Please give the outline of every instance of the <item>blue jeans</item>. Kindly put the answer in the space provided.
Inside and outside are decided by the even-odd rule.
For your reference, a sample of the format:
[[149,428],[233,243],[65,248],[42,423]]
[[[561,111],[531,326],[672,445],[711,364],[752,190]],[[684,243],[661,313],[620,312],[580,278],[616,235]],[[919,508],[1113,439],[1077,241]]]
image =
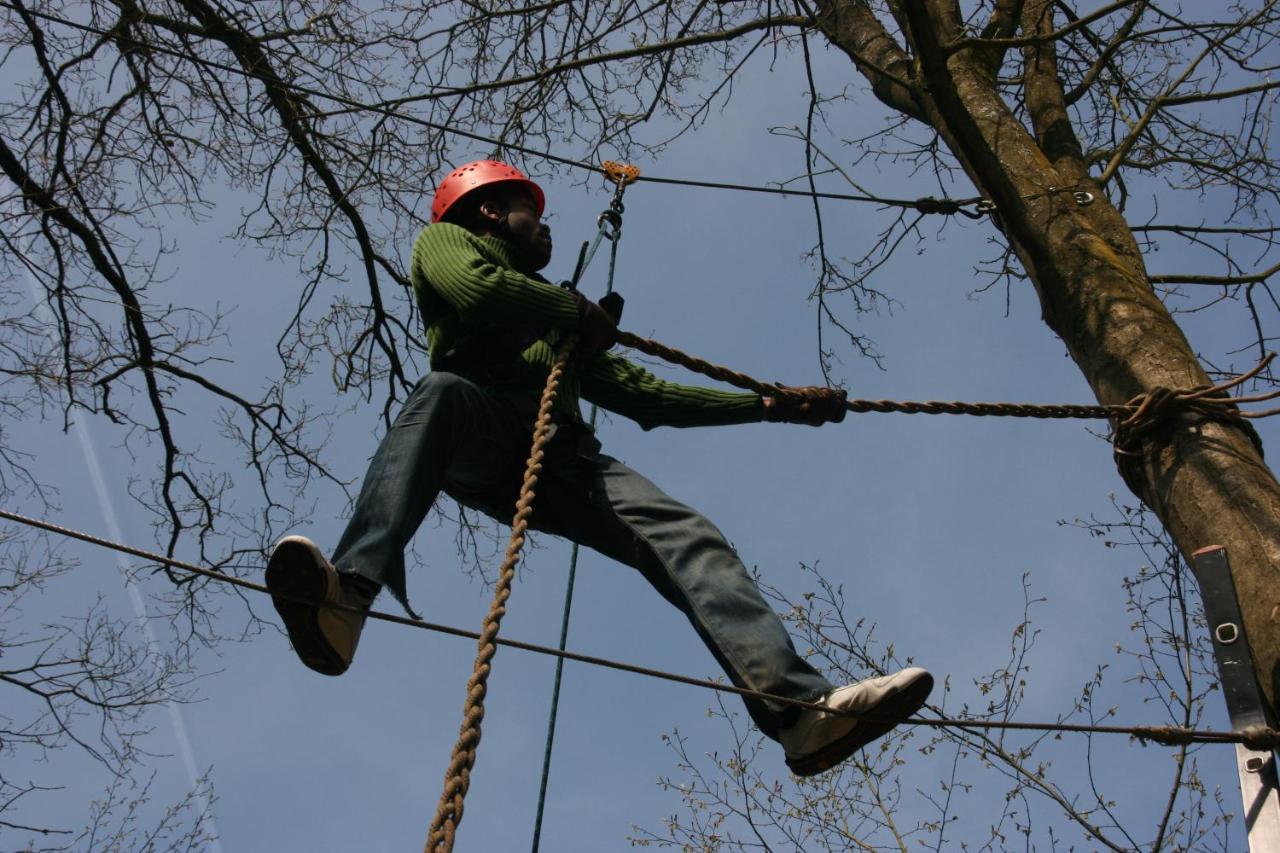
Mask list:
[[[549,446],[536,492],[531,527],[565,537],[638,570],[661,595],[682,611],[735,685],[797,699],[811,699],[831,691],[833,686],[797,653],[779,617],[768,605],[724,536],[702,515],[675,500],[621,462],[603,454],[591,433],[579,424],[559,424]],[[509,523],[529,447],[537,400],[526,393],[487,389],[454,373],[435,371],[418,382],[372,460],[351,518],[332,560],[340,572],[357,574],[387,587],[407,609],[404,551],[440,491],[501,521]],[[747,709],[760,729],[771,737],[793,720],[795,708],[747,699]]]

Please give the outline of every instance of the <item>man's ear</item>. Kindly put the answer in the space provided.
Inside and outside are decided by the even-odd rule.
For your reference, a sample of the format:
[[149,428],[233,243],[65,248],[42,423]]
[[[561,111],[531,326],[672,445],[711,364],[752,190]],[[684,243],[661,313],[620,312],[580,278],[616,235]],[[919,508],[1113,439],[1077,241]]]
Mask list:
[[508,212],[507,207],[502,201],[496,198],[490,198],[482,202],[478,208],[478,212],[481,220],[487,224],[491,224],[495,225],[499,223],[504,219]]

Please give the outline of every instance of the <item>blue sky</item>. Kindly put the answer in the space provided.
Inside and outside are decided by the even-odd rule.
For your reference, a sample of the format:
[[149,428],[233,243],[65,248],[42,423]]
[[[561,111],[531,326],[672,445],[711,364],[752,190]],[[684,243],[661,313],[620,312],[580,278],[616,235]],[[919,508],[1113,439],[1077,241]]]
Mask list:
[[[1132,551],[1112,550],[1058,521],[1108,511],[1108,494],[1126,495],[1105,442],[1080,423],[864,414],[821,429],[772,424],[647,433],[617,417],[602,421],[604,448],[710,517],[769,582],[796,596],[811,582],[798,564],[814,564],[845,589],[852,619],[876,621],[881,639],[952,682],[954,703],[978,700],[971,679],[1003,661],[1022,606],[1021,576],[1047,601],[1034,614],[1040,633],[1020,718],[1050,720],[1104,662],[1127,723],[1165,722],[1128,687],[1117,644],[1133,644],[1120,584],[1142,561]],[[376,623],[367,628],[354,668],[339,680],[318,676],[300,666],[282,635],[269,631],[201,652],[200,701],[180,709],[196,768],[212,768],[217,828],[224,851],[399,850],[422,844],[458,724],[474,643]],[[813,274],[802,258],[814,241],[808,201],[639,184],[629,191],[617,286],[628,297],[624,327],[766,379],[802,384],[821,381],[814,342]],[[990,223],[935,217],[923,222],[924,242],[909,245],[873,282],[898,302],[893,311],[859,318],[859,329],[877,342],[885,370],[845,352],[832,373],[855,397],[1090,402],[1090,393],[1061,345],[1043,325],[1030,284],[1014,285],[1006,317],[1003,291],[975,295],[974,264],[992,254]],[[696,689],[570,664],[567,669],[542,849],[562,851],[623,850],[634,825],[655,829],[681,804],[656,781],[679,773],[661,736],[678,728],[696,753],[725,749],[726,732],[705,714],[712,697]],[[230,311],[225,370],[245,388],[257,388],[274,367],[271,345],[293,305],[300,278],[290,262],[273,260],[228,238],[243,199],[219,190],[208,223],[173,226],[180,252],[161,261],[174,275],[155,295]],[[459,850],[524,850],[532,826],[554,661],[503,649],[495,662],[480,753],[460,835]],[[655,175],[763,184],[793,176],[802,162],[799,146],[766,130],[803,120],[801,68],[756,62],[747,69],[741,97],[641,169]],[[689,626],[631,571],[584,551],[569,642],[572,649],[699,677],[719,674]],[[475,629],[488,605],[488,589],[460,571],[451,527],[428,521],[418,536],[409,582],[412,601],[426,619]],[[107,534],[104,506],[89,482],[77,432],[62,433],[50,418],[17,426],[45,477],[60,486],[61,521]],[[523,566],[502,632],[511,638],[555,644],[569,547],[542,536]],[[150,458],[132,459],[114,428],[95,420],[87,428],[106,481],[106,502],[127,542],[152,544],[148,518],[129,497],[129,483],[149,477]],[[543,179],[559,250],[548,275],[563,279],[609,196],[600,184],[556,174]],[[98,596],[123,619],[134,613],[111,554],[67,545],[83,564],[32,608],[48,619],[77,612]],[[346,479],[357,480],[381,433],[380,407],[336,396],[326,376],[316,375],[305,389],[321,408],[341,407],[327,458]],[[1103,774],[1125,774],[1113,792],[1127,816],[1151,814],[1170,769],[1169,753],[1116,738],[1100,742]],[[859,256],[890,214],[873,206],[832,202],[823,206],[832,253]],[[184,748],[166,713],[157,713],[151,738],[157,808],[189,785]],[[307,494],[313,523],[297,529],[330,550],[338,538],[346,500],[338,488],[319,482]],[[1241,329],[1230,309],[1190,320],[1192,345],[1221,364]],[[102,773],[82,767],[66,795],[33,804],[29,819],[76,823],[65,810],[102,786]],[[888,169],[861,167],[854,176],[873,191],[894,196],[937,194],[936,188]],[[868,93],[831,109],[833,132],[850,134],[880,120]],[[976,774],[990,786],[971,795],[963,821],[980,837],[1003,795],[998,779]],[[1231,750],[1201,750],[1204,776],[1237,808]],[[195,402],[182,424],[188,444],[217,459],[226,447]],[[1056,751],[1055,773],[1085,791],[1077,740]],[[35,777],[67,783],[70,755],[26,768]],[[256,499],[244,461],[227,455],[224,469],[241,484],[236,501]],[[241,604],[229,597],[220,605],[220,628],[233,635],[246,620]],[[907,789],[932,785],[936,769],[923,758],[903,771]],[[1170,246],[1149,264],[1157,272],[1187,262]],[[825,57],[820,66],[830,79],[852,73],[843,57]],[[603,292],[603,257],[582,285],[588,295]],[[1220,699],[1212,697],[1206,726],[1225,728]],[[785,779],[777,749],[762,756]],[[1277,428],[1263,421],[1259,431],[1270,444]],[[1041,801],[1038,827],[1054,817]]]

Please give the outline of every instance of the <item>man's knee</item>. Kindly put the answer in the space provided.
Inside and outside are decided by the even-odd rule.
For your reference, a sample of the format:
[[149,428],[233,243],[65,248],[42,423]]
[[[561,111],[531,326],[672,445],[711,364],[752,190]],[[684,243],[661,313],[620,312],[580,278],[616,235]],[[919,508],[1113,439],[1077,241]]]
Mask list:
[[420,422],[426,417],[453,414],[460,410],[464,410],[480,396],[483,392],[470,381],[456,374],[444,371],[432,371],[420,380],[407,400],[397,419],[397,425],[406,425]]
[[421,379],[419,385],[424,393],[431,396],[453,396],[470,392],[476,390],[476,386],[469,380],[457,374],[446,371],[431,371]]

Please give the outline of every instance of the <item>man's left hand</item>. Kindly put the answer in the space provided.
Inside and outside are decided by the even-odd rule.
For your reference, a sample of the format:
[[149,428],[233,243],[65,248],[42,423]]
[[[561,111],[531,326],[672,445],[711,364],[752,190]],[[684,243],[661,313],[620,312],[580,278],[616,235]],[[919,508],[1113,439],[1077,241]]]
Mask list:
[[817,427],[825,423],[842,421],[847,413],[846,405],[847,391],[815,386],[792,388],[780,386],[795,394],[762,397],[766,421],[804,424]]

